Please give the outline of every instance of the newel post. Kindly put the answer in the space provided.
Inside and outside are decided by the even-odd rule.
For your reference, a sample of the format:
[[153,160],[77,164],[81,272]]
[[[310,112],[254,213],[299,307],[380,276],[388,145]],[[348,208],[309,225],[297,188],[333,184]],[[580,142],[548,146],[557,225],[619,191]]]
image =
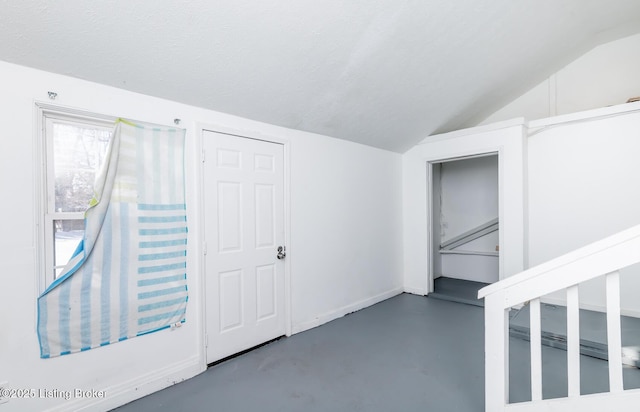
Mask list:
[[504,309],[505,296],[505,292],[501,290],[493,293],[485,297],[485,412],[492,412],[504,411],[508,400],[509,387],[508,374],[509,363],[508,362],[508,338],[508,312]]

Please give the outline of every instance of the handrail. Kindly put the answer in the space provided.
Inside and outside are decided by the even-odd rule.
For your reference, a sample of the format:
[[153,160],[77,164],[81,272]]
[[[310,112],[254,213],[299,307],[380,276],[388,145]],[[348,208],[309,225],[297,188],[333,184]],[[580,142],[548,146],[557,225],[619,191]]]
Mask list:
[[[544,295],[593,278],[630,265],[640,261],[640,224],[598,241],[536,266],[483,288],[478,293],[478,298],[482,299],[498,291],[516,288],[528,288],[531,284],[531,280],[542,277],[553,277],[561,270],[580,269],[580,273],[568,279],[554,278],[553,282],[547,284],[543,291],[538,296]],[[512,303],[509,307],[529,300],[525,299],[519,302]],[[593,263],[594,266],[585,265],[584,262]],[[628,243],[626,247],[621,245]],[[597,262],[598,258],[603,260]],[[623,260],[613,260],[619,258]]]
[[440,248],[442,250],[450,250],[468,243],[472,241],[495,231],[499,230],[499,221],[497,217],[487,222],[477,226],[461,234],[456,236],[451,239],[441,243]]
[[479,256],[498,257],[500,252],[488,251],[475,251],[467,250],[456,249],[452,250],[441,250],[438,252],[442,255],[474,255]]

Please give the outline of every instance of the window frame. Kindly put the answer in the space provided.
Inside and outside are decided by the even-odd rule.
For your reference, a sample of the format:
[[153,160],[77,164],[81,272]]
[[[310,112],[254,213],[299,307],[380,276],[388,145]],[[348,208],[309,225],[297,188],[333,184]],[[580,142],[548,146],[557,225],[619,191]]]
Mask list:
[[35,142],[35,154],[37,169],[36,174],[35,196],[36,200],[35,214],[37,247],[36,255],[38,281],[37,279],[38,294],[43,293],[55,280],[55,268],[54,264],[55,244],[54,222],[64,220],[84,220],[84,212],[55,212],[55,193],[53,151],[53,133],[52,126],[54,121],[81,124],[112,129],[118,117],[98,114],[76,109],[42,103],[36,103],[35,118],[36,125]]

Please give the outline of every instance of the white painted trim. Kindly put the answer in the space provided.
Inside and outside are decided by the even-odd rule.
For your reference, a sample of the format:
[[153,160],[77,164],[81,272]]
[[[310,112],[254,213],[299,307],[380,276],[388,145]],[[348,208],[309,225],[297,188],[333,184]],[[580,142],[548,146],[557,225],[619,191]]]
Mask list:
[[[34,171],[33,190],[35,205],[34,209],[35,235],[36,242],[35,246],[35,258],[38,276],[36,284],[36,298],[53,282],[53,275],[49,269],[53,268],[53,257],[52,252],[47,252],[47,245],[53,236],[49,223],[54,219],[60,217],[71,217],[70,213],[56,215],[48,210],[48,198],[53,195],[48,192],[50,188],[47,184],[47,178],[53,171],[52,166],[47,161],[53,154],[49,152],[53,149],[47,146],[45,139],[46,135],[47,118],[62,119],[73,121],[85,121],[89,123],[98,123],[105,127],[115,123],[116,117],[101,114],[75,108],[34,100],[33,157]],[[84,213],[76,213],[77,219],[84,219]]]
[[606,316],[607,320],[607,343],[608,353],[609,385],[609,392],[623,392],[622,352],[621,331],[620,306],[620,275],[619,271],[615,271],[606,275],[606,298],[607,312]]
[[579,286],[576,285],[566,289],[567,305],[567,354],[568,396],[573,397],[580,396],[581,392],[580,361],[580,339]]
[[[435,280],[435,258],[436,249],[439,249],[439,242],[435,242],[434,239],[435,225],[441,222],[434,222],[434,213],[433,209],[434,201],[434,165],[437,162],[430,162],[426,161],[426,174],[427,178],[426,183],[426,210],[427,222],[426,233],[427,237],[426,248],[427,253],[426,256],[427,261],[426,266],[427,271],[426,276],[426,290],[427,294],[434,292],[435,288],[434,280]],[[441,182],[437,184],[441,191]],[[441,180],[441,169],[438,175]],[[441,261],[439,267],[441,270]]]
[[[523,121],[513,121],[502,124],[511,126],[479,133],[467,134],[450,133],[435,139],[428,140],[403,154],[403,209],[405,286],[428,290],[431,285],[432,269],[430,255],[433,251],[434,240],[431,235],[433,226],[431,194],[433,183],[433,173],[431,165],[447,159],[468,157],[492,153],[498,153],[498,194],[500,230],[499,235],[499,280],[520,272],[524,269],[525,255],[525,203],[526,183],[524,179],[525,169],[526,140]],[[475,132],[488,129],[474,129]]]
[[633,102],[595,109],[546,118],[532,121],[528,123],[529,136],[535,135],[548,128],[570,123],[596,121],[604,118],[627,114],[635,112],[640,112],[640,102]]
[[[34,254],[35,267],[37,271],[33,302],[37,301],[38,296],[46,289],[46,260],[44,246],[46,243],[45,226],[45,220],[46,200],[43,191],[45,184],[45,166],[44,143],[41,138],[45,126],[44,115],[47,106],[40,102],[34,101],[34,106],[33,151],[32,152],[34,169],[33,177],[34,221],[34,237],[35,241]],[[37,311],[34,311],[34,318],[33,325],[37,325]]]
[[403,293],[403,288],[396,288],[386,292],[373,296],[328,312],[318,316],[313,320],[302,322],[293,326],[292,330],[293,334],[299,333],[316,327],[349,314],[373,305]]
[[541,336],[542,329],[541,326],[541,312],[540,299],[534,299],[530,301],[530,339],[531,391],[531,395],[532,401],[537,401],[542,400],[542,359]]
[[73,399],[58,406],[46,410],[46,412],[73,412],[77,411],[88,412],[110,410],[176,384],[204,372],[207,366],[201,363],[200,356],[194,356],[186,361],[173,364],[124,382],[102,389],[105,393],[105,398],[87,398]]
[[423,289],[406,286],[403,289],[405,293],[407,293],[421,296],[425,296],[429,293]]
[[49,102],[38,100],[34,100],[37,110],[43,113],[47,113],[60,114],[58,115],[84,119],[90,121],[112,122],[115,123],[119,117],[112,115],[92,112],[92,111],[81,109],[74,107],[57,104],[53,104]]
[[[291,231],[291,144],[290,140],[250,129],[241,129],[215,124],[198,122],[196,127],[198,138],[199,151],[202,155],[203,145],[203,136],[205,131],[226,134],[239,137],[260,140],[283,145],[284,153],[283,157],[284,165],[284,240],[287,250],[287,254],[295,253],[295,248],[292,242]],[[290,336],[294,333],[293,329],[292,302],[292,279],[290,259],[284,259],[285,315],[285,336]],[[203,162],[199,161],[199,176],[201,181],[200,200],[201,209],[199,218],[204,221],[204,189],[204,171]],[[204,356],[206,365],[206,346],[207,342],[206,324],[205,297],[203,296],[202,304],[203,318],[202,324]],[[200,256],[203,262],[200,271],[200,277],[204,296],[206,277],[204,271],[204,256]],[[204,242],[204,232],[203,230],[201,242]]]
[[193,168],[195,168],[194,173],[195,178],[194,185],[197,189],[195,194],[196,198],[195,205],[195,213],[197,217],[198,224],[196,240],[196,248],[198,256],[195,260],[196,264],[195,273],[197,285],[199,291],[198,298],[199,306],[197,309],[200,323],[198,327],[200,363],[206,371],[207,363],[207,357],[206,308],[206,301],[205,274],[204,270],[205,266],[205,245],[204,241],[205,231],[203,230],[204,216],[204,181],[203,177],[202,140],[203,130],[202,125],[198,122],[194,122],[193,128],[194,134],[194,144],[191,146],[193,151],[192,155],[194,162]]
[[503,411],[509,397],[509,337],[508,328],[509,322],[508,311],[504,310],[501,304],[503,291],[498,291],[495,299],[489,299],[485,300],[484,316],[485,318],[485,332],[484,336],[485,342],[485,411],[490,412]]
[[[291,229],[291,143],[287,140],[281,140],[284,147],[284,152],[283,156],[284,162],[284,208],[285,242],[288,254],[295,253],[295,248],[292,244]],[[293,334],[292,291],[292,282],[291,259],[285,259],[285,310],[286,336],[290,336]]]
[[529,225],[530,218],[529,207],[529,159],[528,136],[527,137],[528,129],[524,126],[522,130],[523,135],[522,154],[522,177],[523,181],[522,192],[522,228],[523,232],[522,243],[523,241],[522,249],[522,270],[529,268],[529,255],[530,249],[529,240],[530,236]]

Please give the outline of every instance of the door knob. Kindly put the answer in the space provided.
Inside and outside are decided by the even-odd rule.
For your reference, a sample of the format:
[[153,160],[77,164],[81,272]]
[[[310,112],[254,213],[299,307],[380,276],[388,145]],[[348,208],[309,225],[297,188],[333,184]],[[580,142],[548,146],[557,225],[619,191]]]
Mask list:
[[282,246],[279,246],[277,249],[277,259],[284,259],[286,256],[286,247]]

